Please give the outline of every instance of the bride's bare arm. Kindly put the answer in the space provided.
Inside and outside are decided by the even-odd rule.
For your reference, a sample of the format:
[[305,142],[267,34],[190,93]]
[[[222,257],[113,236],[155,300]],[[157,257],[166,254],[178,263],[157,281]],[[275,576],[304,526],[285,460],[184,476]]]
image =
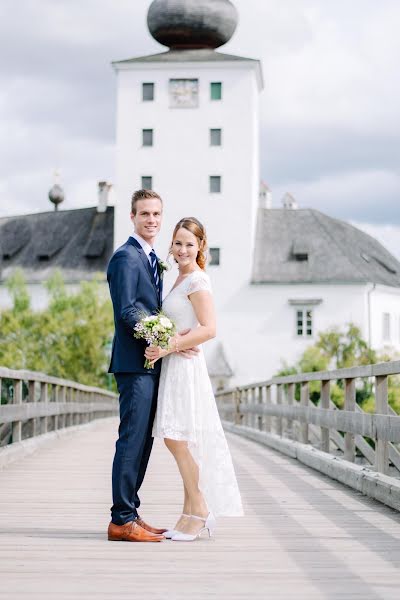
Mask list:
[[157,347],[151,347],[147,348],[145,354],[147,358],[155,362],[160,358],[177,351],[181,352],[203,343],[215,337],[216,333],[216,322],[214,306],[212,295],[207,291],[201,291],[193,292],[189,297],[198,320],[199,326],[182,336],[176,335],[170,339],[170,347],[168,351]]

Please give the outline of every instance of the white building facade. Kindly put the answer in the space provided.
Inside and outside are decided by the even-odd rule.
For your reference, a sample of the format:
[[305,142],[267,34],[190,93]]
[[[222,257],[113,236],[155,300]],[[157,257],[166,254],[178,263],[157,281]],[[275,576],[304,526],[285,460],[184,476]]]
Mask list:
[[164,259],[167,255],[174,226],[182,217],[195,216],[206,226],[214,266],[210,266],[210,271],[217,271],[214,281],[217,297],[234,283],[236,289],[250,280],[259,186],[259,94],[262,87],[261,73],[258,61],[230,57],[207,50],[185,50],[165,53],[154,57],[114,63],[118,75],[117,112],[117,170],[115,220],[115,241],[116,247],[124,242],[133,230],[130,218],[130,199],[135,189],[152,188],[160,194],[164,202],[164,219],[161,233],[157,241],[157,251]]
[[[115,248],[131,235],[130,200],[133,190],[152,187],[164,199],[164,221],[156,249],[163,259],[167,254],[174,226],[184,216],[194,216],[206,225],[211,258],[208,272],[212,279],[218,315],[218,341],[205,346],[210,371],[217,364],[228,364],[229,368],[221,375],[219,383],[231,385],[269,378],[286,363],[294,364],[306,347],[316,341],[318,332],[352,323],[359,326],[365,339],[376,349],[400,350],[400,265],[378,242],[348,225],[314,211],[299,211],[295,199],[287,194],[284,199],[284,209],[272,209],[271,194],[265,183],[260,187],[259,162],[259,97],[263,87],[260,61],[220,53],[214,49],[228,40],[236,27],[237,15],[231,2],[222,0],[217,5],[209,0],[156,0],[150,5],[148,22],[151,35],[171,49],[158,54],[114,62],[117,79],[117,171],[114,231]],[[176,270],[167,275],[166,291],[176,275]],[[218,373],[213,373],[214,381],[218,386]]]

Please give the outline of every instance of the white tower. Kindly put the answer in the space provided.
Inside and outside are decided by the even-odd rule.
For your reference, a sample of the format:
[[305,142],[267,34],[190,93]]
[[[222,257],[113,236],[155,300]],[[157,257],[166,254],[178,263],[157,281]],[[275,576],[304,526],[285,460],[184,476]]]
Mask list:
[[117,168],[115,222],[115,243],[118,247],[133,232],[129,217],[132,191],[142,188],[153,188],[164,199],[164,223],[157,245],[158,254],[164,258],[167,253],[173,228],[178,220],[186,216],[195,216],[206,225],[212,261],[208,271],[212,279],[217,299],[226,297],[227,285],[230,294],[250,281],[256,216],[259,194],[259,94],[263,86],[260,61],[216,52],[215,48],[227,42],[233,34],[237,24],[237,12],[230,0],[154,0],[148,10],[148,25],[150,32],[157,41],[169,47],[168,52],[114,62],[118,80],[117,107]]

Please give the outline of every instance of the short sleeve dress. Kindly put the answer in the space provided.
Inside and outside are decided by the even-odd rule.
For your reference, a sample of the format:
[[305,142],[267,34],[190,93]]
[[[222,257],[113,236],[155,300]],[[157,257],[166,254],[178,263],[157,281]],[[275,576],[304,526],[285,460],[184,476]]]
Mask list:
[[[207,369],[203,352],[200,346],[200,353],[191,359],[184,358],[178,353],[170,354],[162,360],[157,409],[153,429],[153,436],[187,441],[192,455],[199,467],[199,484],[209,508],[215,516],[239,516],[243,514],[242,503],[229,449],[221,423]],[[197,291],[206,291],[212,294],[211,285],[208,275],[204,272],[196,270],[188,276],[169,293],[163,303],[163,311],[176,323],[178,331],[188,328],[192,329],[198,326],[198,321],[189,296]]]

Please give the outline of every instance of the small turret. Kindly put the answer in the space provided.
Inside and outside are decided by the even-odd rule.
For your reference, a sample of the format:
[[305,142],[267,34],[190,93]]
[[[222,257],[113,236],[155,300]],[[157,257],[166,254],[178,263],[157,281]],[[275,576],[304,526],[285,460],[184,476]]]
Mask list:
[[286,193],[283,197],[282,200],[283,208],[289,210],[294,210],[298,209],[298,204],[296,200],[290,193]]

